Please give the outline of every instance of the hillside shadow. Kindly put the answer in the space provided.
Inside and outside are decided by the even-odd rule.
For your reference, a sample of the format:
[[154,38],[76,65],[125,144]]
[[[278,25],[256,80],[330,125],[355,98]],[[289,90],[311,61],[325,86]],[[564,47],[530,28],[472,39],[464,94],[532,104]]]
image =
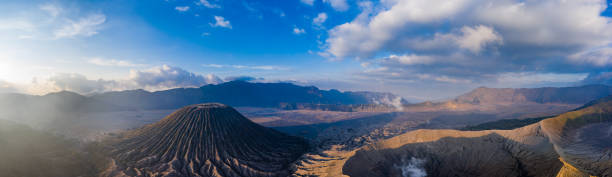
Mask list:
[[510,177],[535,176],[555,176],[564,164],[558,160],[559,156],[555,152],[552,144],[542,137],[538,137],[538,144],[526,144],[509,139],[494,132],[475,137],[462,137],[458,138],[450,137],[444,137],[431,142],[413,143],[406,144],[396,148],[368,148],[360,150],[344,164],[343,169],[344,174],[354,177],[369,176],[367,177],[419,176],[418,171],[426,172],[427,176],[432,177],[463,176],[487,176]]
[[320,133],[330,128],[334,128],[341,129],[345,130],[349,132],[355,132],[359,129],[365,127],[369,127],[378,125],[382,126],[391,122],[396,118],[398,113],[391,112],[393,113],[388,113],[361,118],[346,120],[330,123],[323,123],[307,125],[294,126],[270,127],[274,129],[291,135],[296,136],[302,137],[309,140],[312,140],[319,136]]

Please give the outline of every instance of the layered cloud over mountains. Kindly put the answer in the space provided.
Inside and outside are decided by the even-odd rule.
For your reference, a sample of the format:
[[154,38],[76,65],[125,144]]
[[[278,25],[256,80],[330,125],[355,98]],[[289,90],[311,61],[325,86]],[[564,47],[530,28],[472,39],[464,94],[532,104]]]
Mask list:
[[597,0],[575,1],[530,1],[508,0],[496,1],[474,0],[444,1],[430,0],[391,0],[378,3],[360,2],[361,14],[351,21],[337,26],[328,31],[330,36],[325,40],[323,56],[339,59],[348,59],[355,58],[360,61],[369,63],[362,75],[384,80],[425,81],[456,83],[483,83],[496,81],[501,75],[511,73],[544,73],[567,74],[603,71],[610,68],[612,61],[612,30],[612,18],[600,14],[609,6],[605,1]]
[[[559,87],[597,83],[610,84],[608,73],[612,67],[612,11],[610,0],[496,0],[382,0],[378,1],[316,0],[302,0],[275,2],[263,1],[236,1],[191,0],[185,1],[137,2],[132,3],[55,1],[40,3],[17,1],[0,5],[0,37],[7,42],[0,44],[0,80],[8,81],[0,87],[3,92],[21,91],[31,93],[46,93],[68,88],[81,93],[140,88],[151,90],[178,87],[189,87],[230,80],[232,76],[249,76],[277,80],[288,80],[344,90],[372,90],[390,92],[421,99],[444,99],[480,86],[497,87],[531,87],[554,86]],[[201,73],[192,75],[180,67]]]
[[88,78],[84,75],[76,73],[58,73],[53,75],[48,78],[43,78],[35,79],[29,84],[15,84],[4,81],[0,81],[0,92],[22,92],[36,94],[42,94],[64,90],[76,92],[83,94],[88,94],[122,90],[137,89],[142,89],[154,91],[175,88],[183,88],[198,87],[209,84],[217,84],[225,81],[213,74],[208,74],[204,75],[191,72],[178,67],[166,65],[162,65],[143,70],[130,70],[130,74],[126,78],[114,80],[106,79],[92,79]]
[[208,84],[215,84],[223,82],[220,78],[216,76],[211,74],[205,75],[201,75],[190,72],[180,68],[166,65],[161,66],[142,71],[131,70],[129,80],[134,82],[138,86],[145,88],[149,88],[153,90],[162,89],[181,87],[197,87]]
[[612,72],[603,72],[599,73],[593,73],[587,76],[582,82],[584,84],[594,84],[599,83],[603,84],[612,85]]

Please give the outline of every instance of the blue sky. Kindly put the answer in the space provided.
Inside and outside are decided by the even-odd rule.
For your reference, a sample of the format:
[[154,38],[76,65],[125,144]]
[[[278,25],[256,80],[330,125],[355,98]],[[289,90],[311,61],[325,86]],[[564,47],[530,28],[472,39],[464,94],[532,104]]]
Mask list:
[[479,86],[506,87],[568,86],[590,83],[610,83],[612,60],[612,31],[610,1],[539,1],[505,0],[497,1],[475,0],[442,1],[408,0],[359,1],[345,0],[294,0],[272,1],[237,0],[63,1],[9,1],[0,1],[0,90],[38,94],[61,90],[70,90],[85,94],[107,91],[142,88],[156,90],[178,87],[193,87],[210,83],[219,83],[241,76],[247,76],[258,82],[290,81],[299,84],[346,90],[366,90],[392,92],[413,100],[423,100],[449,98]]

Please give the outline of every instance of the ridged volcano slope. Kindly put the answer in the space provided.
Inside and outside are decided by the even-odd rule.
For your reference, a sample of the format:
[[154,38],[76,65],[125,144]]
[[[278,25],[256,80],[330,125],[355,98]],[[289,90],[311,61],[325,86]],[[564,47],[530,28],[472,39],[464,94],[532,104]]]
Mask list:
[[286,176],[290,173],[289,164],[301,155],[307,148],[305,141],[299,138],[286,135],[277,131],[263,127],[250,121],[231,107],[215,103],[188,106],[180,109],[158,122],[120,135],[107,141],[111,147],[110,154],[114,160],[111,167],[103,173],[103,176],[256,176]]
[[531,125],[511,130],[462,131],[452,130],[418,130],[406,133],[365,147],[355,152],[345,163],[341,162],[343,173],[352,177],[399,176],[429,176],[437,177],[462,176],[487,177],[491,176],[518,177],[528,176],[541,177],[587,177],[591,176],[612,177],[612,95],[591,103],[580,109],[553,117]]

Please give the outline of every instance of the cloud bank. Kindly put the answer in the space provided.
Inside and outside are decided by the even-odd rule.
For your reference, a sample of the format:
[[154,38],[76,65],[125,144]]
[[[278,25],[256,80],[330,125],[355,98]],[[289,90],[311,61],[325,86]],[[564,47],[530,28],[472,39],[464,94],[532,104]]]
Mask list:
[[83,75],[75,73],[58,73],[46,78],[37,78],[33,79],[32,83],[19,85],[0,80],[0,93],[15,92],[34,94],[45,94],[51,92],[55,92],[64,90],[76,92],[82,94],[89,94],[113,91],[140,89],[155,91],[176,88],[200,87],[209,84],[217,84],[225,82],[215,75],[211,74],[203,75],[187,71],[181,68],[167,65],[163,65],[143,70],[131,70],[129,76],[123,79],[112,80],[98,79],[90,79]]
[[158,90],[181,87],[199,87],[208,84],[215,84],[223,82],[220,78],[216,76],[211,74],[205,75],[201,75],[190,72],[178,67],[174,67],[166,65],[161,66],[152,68],[143,71],[131,70],[128,82],[129,81],[134,83],[137,87],[144,88],[150,90]]
[[588,0],[572,1],[552,0],[538,1],[504,0],[493,1],[485,0],[390,0],[378,3],[360,2],[361,13],[351,21],[334,27],[328,31],[329,37],[324,41],[322,55],[336,60],[353,59],[363,62],[364,70],[359,73],[360,77],[380,80],[409,82],[424,84],[435,82],[474,84],[496,83],[502,75],[509,73],[557,74],[560,78],[568,75],[607,71],[612,65],[612,18],[600,15],[608,6],[605,0]]
[[581,84],[603,84],[612,85],[612,72],[610,71],[606,72],[594,73],[592,73],[582,80]]
[[18,92],[17,88],[12,84],[8,82],[0,80],[0,93],[11,93]]

